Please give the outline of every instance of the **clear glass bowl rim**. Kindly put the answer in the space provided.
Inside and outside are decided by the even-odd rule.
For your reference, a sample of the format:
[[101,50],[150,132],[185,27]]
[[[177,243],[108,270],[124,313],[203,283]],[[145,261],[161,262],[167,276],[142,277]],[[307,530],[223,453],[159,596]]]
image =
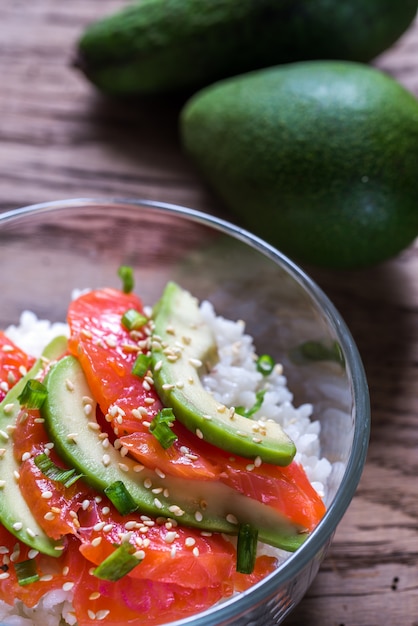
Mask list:
[[82,210],[97,206],[122,206],[136,208],[151,208],[205,225],[243,242],[281,266],[305,289],[319,306],[336,332],[351,372],[355,410],[355,423],[351,454],[339,489],[320,524],[297,552],[289,557],[284,564],[260,583],[225,602],[196,616],[171,623],[198,626],[214,625],[234,617],[239,609],[240,614],[269,597],[283,585],[297,576],[316,556],[323,546],[328,544],[351,501],[359,483],[366,459],[370,433],[370,401],[367,381],[361,357],[350,331],[339,312],[319,286],[292,260],[268,243],[245,229],[219,217],[180,205],[152,200],[114,197],[109,198],[77,197],[76,198],[48,201],[30,205],[0,213],[0,229],[6,223],[36,214],[46,214],[75,207]]

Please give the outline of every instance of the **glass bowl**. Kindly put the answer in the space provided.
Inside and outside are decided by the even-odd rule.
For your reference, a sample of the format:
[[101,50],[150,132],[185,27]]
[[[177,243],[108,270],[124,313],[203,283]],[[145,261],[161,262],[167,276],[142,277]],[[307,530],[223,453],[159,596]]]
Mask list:
[[155,303],[168,279],[176,281],[200,299],[210,299],[218,314],[228,318],[245,320],[247,332],[253,336],[258,353],[268,353],[281,362],[296,405],[308,402],[314,405],[314,418],[321,422],[321,452],[334,464],[326,498],[327,512],[319,525],[302,546],[262,582],[205,612],[175,623],[199,626],[243,625],[264,626],[281,623],[302,598],[317,573],[337,526],[351,501],[362,473],[369,439],[370,419],[368,388],[361,360],[352,337],[343,320],[327,297],[300,268],[274,248],[246,231],[215,217],[182,207],[143,200],[101,200],[81,198],[40,204],[0,214],[0,328],[16,323],[22,310],[30,309],[40,317],[63,322],[71,291],[78,288],[121,285],[116,269],[122,264],[134,267],[137,290],[145,303]]

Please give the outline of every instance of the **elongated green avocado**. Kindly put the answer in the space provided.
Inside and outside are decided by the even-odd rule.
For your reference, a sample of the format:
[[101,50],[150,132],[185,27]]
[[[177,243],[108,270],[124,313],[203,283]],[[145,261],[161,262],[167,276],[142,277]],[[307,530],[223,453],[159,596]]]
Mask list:
[[288,465],[295,455],[296,447],[277,422],[253,420],[243,416],[215,400],[214,396],[205,390],[200,380],[199,371],[212,361],[216,349],[213,336],[209,328],[202,318],[197,299],[175,283],[169,282],[166,287],[163,294],[154,311],[155,333],[152,354],[154,384],[165,405],[172,408],[177,419],[200,438],[229,452],[253,459],[258,457],[265,462],[278,465]]
[[62,556],[62,544],[49,538],[38,524],[23,496],[19,488],[19,483],[16,478],[19,474],[20,464],[14,455],[12,434],[18,427],[18,418],[21,408],[18,399],[26,384],[30,380],[43,370],[48,361],[53,361],[59,357],[65,352],[67,344],[66,338],[60,337],[55,339],[46,347],[41,358],[37,360],[29,372],[16,383],[0,404],[0,444],[3,452],[0,458],[0,476],[1,480],[0,497],[0,522],[18,539],[32,548],[42,553],[55,557]]
[[417,0],[253,0],[143,0],[134,3],[111,15],[98,20],[86,28],[77,45],[76,64],[97,87],[105,92],[118,95],[155,94],[186,90],[193,90],[225,77],[276,64],[309,59],[323,59],[327,58],[368,61],[392,45],[411,24],[417,9]]
[[[241,494],[217,481],[186,480],[168,476],[163,477],[155,472],[138,465],[134,460],[120,454],[111,444],[103,446],[103,439],[95,417],[96,405],[78,360],[72,356],[66,356],[53,366],[45,379],[48,395],[42,407],[42,414],[45,419],[45,424],[57,452],[66,463],[83,475],[83,479],[98,491],[106,493],[109,486],[123,484],[125,490],[139,512],[155,517],[175,518],[179,524],[210,531],[237,534],[240,522],[248,523],[259,529],[259,540],[293,552],[304,541],[307,535],[275,510]],[[154,495],[161,488],[161,493]]]

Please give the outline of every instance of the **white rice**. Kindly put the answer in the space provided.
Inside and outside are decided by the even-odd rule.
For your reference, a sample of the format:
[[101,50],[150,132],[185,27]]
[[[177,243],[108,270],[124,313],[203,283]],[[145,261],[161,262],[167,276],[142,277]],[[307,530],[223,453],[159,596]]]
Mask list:
[[[256,353],[252,338],[245,331],[245,324],[241,321],[231,321],[216,315],[212,304],[206,301],[201,303],[201,312],[214,334],[219,354],[219,361],[211,372],[203,378],[203,384],[219,401],[229,406],[243,406],[250,409],[256,401],[256,392],[262,387],[268,386],[261,409],[253,417],[272,419],[280,423],[296,445],[297,451],[295,460],[302,464],[312,485],[322,497],[326,497],[326,484],[332,469],[331,463],[320,455],[320,423],[311,419],[313,406],[307,403],[295,408],[281,365],[277,364],[269,376],[265,377],[256,370]],[[71,603],[71,592],[56,590],[45,595],[37,607],[29,609],[18,601],[13,608],[0,600],[0,626],[57,626],[61,624],[73,626],[75,621]],[[6,331],[7,336],[17,345],[33,356],[38,357],[47,343],[57,335],[68,335],[68,326],[63,323],[53,323],[37,318],[33,312],[23,311],[18,325],[10,326]],[[261,545],[260,552],[277,556],[281,560],[287,557],[285,552]]]

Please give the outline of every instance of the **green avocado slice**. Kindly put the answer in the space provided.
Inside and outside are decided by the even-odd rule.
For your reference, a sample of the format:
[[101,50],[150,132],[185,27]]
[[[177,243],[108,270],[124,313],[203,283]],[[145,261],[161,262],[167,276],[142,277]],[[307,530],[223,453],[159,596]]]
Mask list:
[[96,405],[79,361],[74,356],[65,356],[51,368],[45,380],[48,394],[41,410],[48,431],[57,452],[64,461],[83,475],[83,479],[100,492],[107,493],[109,486],[123,484],[129,498],[135,505],[134,510],[149,516],[175,519],[181,525],[199,528],[204,531],[237,534],[240,523],[248,523],[259,528],[259,540],[289,551],[295,551],[306,538],[307,534],[274,509],[245,496],[218,481],[188,480],[171,476],[163,476],[138,464],[127,456],[122,456],[109,442],[103,447],[103,437],[95,417]]
[[68,340],[64,337],[56,337],[45,349],[42,355],[25,376],[20,379],[8,393],[0,404],[0,445],[2,452],[0,459],[0,476],[1,480],[0,497],[0,521],[4,527],[18,539],[32,548],[42,553],[55,557],[61,556],[63,544],[48,537],[39,525],[24,498],[21,492],[16,478],[19,474],[20,464],[14,455],[13,446],[13,437],[9,435],[18,428],[18,419],[21,409],[18,398],[28,381],[35,378],[45,367],[47,363],[56,360],[65,352]]
[[241,415],[218,402],[203,386],[200,379],[200,370],[216,356],[216,348],[211,331],[202,318],[197,299],[173,282],[169,282],[166,287],[160,300],[154,308],[154,330],[152,346],[152,364],[154,384],[165,405],[172,408],[176,418],[200,438],[226,451],[248,458],[260,458],[263,462],[284,466],[291,462],[296,452],[295,445],[278,423],[271,421],[260,422]]

